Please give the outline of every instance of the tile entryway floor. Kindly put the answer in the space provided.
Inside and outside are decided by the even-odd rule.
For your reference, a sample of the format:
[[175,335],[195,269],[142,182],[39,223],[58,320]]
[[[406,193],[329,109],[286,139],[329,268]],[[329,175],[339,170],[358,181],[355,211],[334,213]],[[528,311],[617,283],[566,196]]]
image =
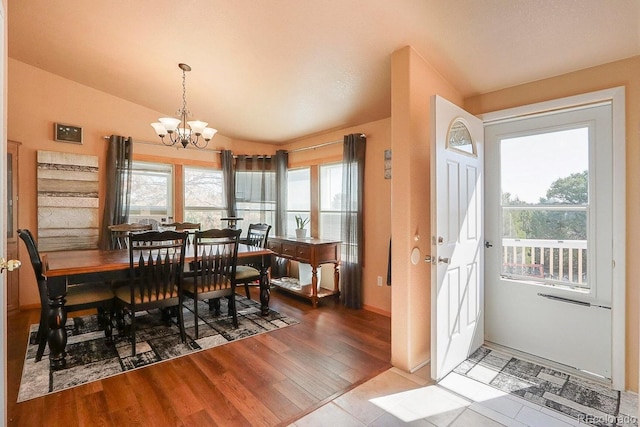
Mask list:
[[[600,426],[637,426],[637,409],[638,395],[631,393],[621,393],[618,401],[617,393],[596,384],[544,367],[483,347],[438,384],[434,384],[429,378],[429,365],[412,374],[393,368],[341,396],[294,423],[294,427],[321,426],[398,426],[407,424],[426,427],[507,426],[557,427],[593,425]],[[617,407],[615,416],[602,411],[603,407],[609,411],[612,400],[606,399],[599,401],[600,395],[613,399],[614,393]],[[558,411],[559,405],[569,408],[571,416]],[[564,378],[563,387],[556,387],[560,381],[546,376]],[[514,386],[524,378],[530,385],[521,384],[521,390]],[[508,382],[504,377],[517,373]],[[540,380],[550,382],[556,386],[546,385]],[[588,403],[599,407],[590,408]]]

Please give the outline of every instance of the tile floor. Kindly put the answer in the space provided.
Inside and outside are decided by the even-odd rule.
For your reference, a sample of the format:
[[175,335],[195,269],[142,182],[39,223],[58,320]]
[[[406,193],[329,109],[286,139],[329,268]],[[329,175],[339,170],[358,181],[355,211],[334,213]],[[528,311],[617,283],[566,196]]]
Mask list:
[[[429,365],[412,374],[393,368],[352,390],[292,424],[295,427],[333,426],[347,427],[378,426],[390,427],[404,425],[431,427],[474,427],[507,426],[556,427],[589,425],[555,411],[506,393],[460,374],[453,372],[437,385],[429,379]],[[626,393],[621,404],[637,406],[637,395]],[[613,424],[617,426],[637,425],[637,420],[622,419]],[[612,425],[612,420],[607,420],[601,425]],[[637,414],[637,408],[631,413]]]

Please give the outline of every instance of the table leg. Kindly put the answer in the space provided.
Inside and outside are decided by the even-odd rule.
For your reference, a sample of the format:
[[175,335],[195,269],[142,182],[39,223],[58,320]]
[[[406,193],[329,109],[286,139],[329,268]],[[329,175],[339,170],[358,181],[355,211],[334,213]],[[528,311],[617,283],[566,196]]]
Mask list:
[[313,265],[312,266],[312,272],[311,285],[312,295],[311,299],[313,308],[317,308],[318,304],[318,286],[317,267],[319,266]]
[[54,370],[63,369],[66,365],[66,354],[65,350],[67,341],[67,336],[65,327],[67,319],[67,314],[64,306],[65,304],[66,288],[65,283],[49,279],[48,294],[49,292],[49,309],[48,318],[49,328],[48,343],[50,351],[49,359],[51,368]]
[[260,276],[259,285],[260,291],[261,313],[262,316],[267,316],[269,313],[270,287],[268,270],[271,262],[269,255],[262,258],[260,266]]

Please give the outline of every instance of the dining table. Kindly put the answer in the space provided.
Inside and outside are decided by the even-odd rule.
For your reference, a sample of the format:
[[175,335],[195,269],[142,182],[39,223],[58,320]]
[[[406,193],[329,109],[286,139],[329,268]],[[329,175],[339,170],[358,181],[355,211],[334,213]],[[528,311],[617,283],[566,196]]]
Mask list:
[[[68,285],[80,285],[84,283],[104,283],[106,287],[117,281],[127,280],[129,273],[129,249],[110,250],[90,249],[88,250],[74,250],[43,252],[42,259],[44,274],[47,279],[47,287],[49,302],[48,320],[49,326],[48,343],[50,351],[49,358],[51,368],[55,370],[64,368],[66,364],[66,353],[67,333],[65,327],[67,316],[65,308],[65,298]],[[259,282],[260,292],[261,314],[266,317],[269,313],[270,286],[268,276],[268,269],[271,264],[272,250],[242,244],[238,245],[238,265],[250,264],[257,267],[261,273]],[[186,249],[185,258],[185,266],[195,258],[194,244],[189,244]]]

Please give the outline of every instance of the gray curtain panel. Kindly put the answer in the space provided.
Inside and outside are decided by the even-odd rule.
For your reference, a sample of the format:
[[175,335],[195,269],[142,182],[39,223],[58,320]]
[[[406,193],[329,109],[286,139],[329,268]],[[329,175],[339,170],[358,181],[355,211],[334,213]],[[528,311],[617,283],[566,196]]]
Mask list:
[[235,183],[234,162],[233,154],[231,150],[221,150],[221,159],[225,192],[227,208],[227,217],[236,217]]
[[341,230],[343,250],[343,258],[341,262],[341,301],[346,307],[358,309],[362,308],[362,271],[364,258],[363,205],[364,175],[366,138],[363,134],[351,134],[344,137],[342,181],[342,225]]
[[100,248],[105,249],[113,249],[113,244],[108,226],[111,225],[127,223],[129,218],[132,161],[133,151],[133,142],[131,138],[115,135],[111,135],[108,142],[107,156],[106,175],[107,180],[110,184],[106,190],[104,211],[102,224],[102,230],[100,244]]
[[278,236],[282,236],[286,235],[287,204],[288,200],[287,174],[288,166],[288,153],[284,150],[277,150],[275,156],[275,166],[276,174],[275,178],[276,192],[276,220],[274,226],[274,235]]

